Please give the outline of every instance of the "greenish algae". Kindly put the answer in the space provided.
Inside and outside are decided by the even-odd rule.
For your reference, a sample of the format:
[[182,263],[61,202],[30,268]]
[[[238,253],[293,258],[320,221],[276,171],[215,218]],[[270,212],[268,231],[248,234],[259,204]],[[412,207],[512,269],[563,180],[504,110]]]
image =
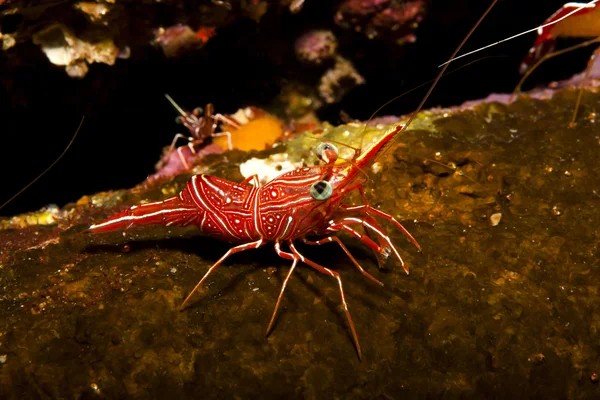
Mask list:
[[[407,117],[403,118],[399,117],[397,123],[388,125],[382,124],[375,126],[366,126],[362,123],[352,123],[336,126],[332,126],[326,122],[318,132],[305,132],[301,135],[291,138],[287,143],[288,152],[290,157],[290,161],[295,162],[304,161],[309,163],[316,158],[314,150],[319,143],[330,140],[336,143],[343,143],[344,145],[337,145],[340,158],[345,159],[352,159],[356,148],[361,149],[367,148],[377,142],[387,130],[395,128],[399,124],[407,123]],[[406,133],[411,130],[418,130],[423,129],[431,131],[435,130],[434,124],[436,120],[443,117],[449,111],[439,111],[435,112],[427,111],[422,111],[414,120],[411,124],[410,128],[396,139],[396,141],[401,140]]]
[[[520,99],[512,105],[482,104],[471,110],[433,115],[433,119],[407,131],[381,163],[380,172],[369,171],[367,194],[373,205],[398,217],[424,247],[420,254],[392,227],[389,234],[412,270],[408,277],[392,259],[380,272],[373,256],[360,242],[341,235],[363,266],[386,285],[379,289],[360,274],[337,247],[301,248],[309,257],[340,272],[363,352],[362,363],[356,355],[334,280],[300,266],[288,285],[273,333],[267,338],[263,336],[289,265],[268,247],[241,253],[219,268],[196,294],[192,306],[180,313],[177,307],[205,272],[231,245],[197,235],[193,228],[149,227],[102,235],[87,235],[84,228],[124,207],[169,196],[184,186],[185,175],[161,186],[101,194],[65,208],[65,217],[52,226],[13,227],[0,232],[0,397],[11,399],[36,398],[275,398],[509,398],[599,398],[600,386],[591,378],[600,368],[600,264],[600,166],[596,160],[600,146],[600,129],[591,113],[600,108],[600,95],[586,92],[577,127],[567,128],[577,92],[561,91],[551,100]],[[229,179],[240,179],[235,162],[215,172]]]

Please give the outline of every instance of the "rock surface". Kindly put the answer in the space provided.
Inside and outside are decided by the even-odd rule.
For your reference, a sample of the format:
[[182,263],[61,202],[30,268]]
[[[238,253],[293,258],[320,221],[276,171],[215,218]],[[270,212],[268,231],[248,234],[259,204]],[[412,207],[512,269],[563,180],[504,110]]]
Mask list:
[[[423,247],[421,255],[397,231],[388,226],[391,237],[412,270],[408,277],[392,260],[379,272],[372,254],[358,241],[341,237],[365,268],[386,285],[380,289],[360,275],[338,247],[301,248],[311,258],[340,272],[363,351],[363,362],[358,360],[339,300],[336,282],[302,265],[289,283],[272,335],[263,336],[289,265],[277,257],[269,246],[237,255],[214,273],[188,309],[178,312],[179,304],[205,272],[231,245],[198,235],[194,228],[149,227],[102,235],[87,235],[87,226],[129,206],[172,196],[184,186],[188,174],[160,186],[144,186],[86,197],[60,210],[52,209],[0,221],[0,397],[8,399],[43,398],[325,398],[397,398],[401,397],[498,398],[514,397],[588,399],[600,396],[597,377],[600,346],[599,248],[600,167],[596,161],[600,146],[600,130],[595,113],[600,107],[600,94],[586,90],[576,128],[567,128],[577,91],[560,89],[550,100],[521,97],[514,104],[483,103],[466,110],[425,112],[369,174],[367,194],[371,204],[399,218]],[[227,155],[229,162],[203,171],[233,180],[241,180],[238,165],[249,156],[238,152]],[[361,126],[347,125],[325,131],[347,143],[368,143]],[[307,158],[315,141],[300,138],[286,149]],[[206,165],[215,165],[224,155],[208,156]],[[384,131],[372,126],[369,135]]]

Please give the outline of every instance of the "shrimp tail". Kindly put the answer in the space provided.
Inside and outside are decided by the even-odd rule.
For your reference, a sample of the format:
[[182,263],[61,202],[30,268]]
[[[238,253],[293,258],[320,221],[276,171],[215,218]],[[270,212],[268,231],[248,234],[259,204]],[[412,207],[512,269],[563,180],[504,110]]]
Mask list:
[[185,202],[178,196],[161,201],[134,206],[126,210],[117,214],[102,222],[90,226],[88,230],[93,233],[106,232],[122,229],[126,229],[132,226],[158,224],[168,226],[173,225],[182,226],[186,226],[193,223],[197,217],[198,211],[196,207]]

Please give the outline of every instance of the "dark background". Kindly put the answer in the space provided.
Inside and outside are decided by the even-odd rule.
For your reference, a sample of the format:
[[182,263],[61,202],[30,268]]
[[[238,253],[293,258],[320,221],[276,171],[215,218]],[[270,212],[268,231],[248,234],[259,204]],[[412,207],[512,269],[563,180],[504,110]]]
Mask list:
[[[439,64],[448,58],[455,47],[490,3],[482,0],[432,1],[428,14],[416,33],[417,43],[401,47],[391,47],[386,42],[366,39],[363,35],[337,28],[332,24],[333,10],[330,2],[307,0],[301,13],[296,15],[267,13],[258,25],[253,21],[239,21],[216,32],[217,36],[198,52],[176,60],[166,59],[160,49],[151,47],[111,66],[93,64],[83,80],[69,78],[63,68],[50,65],[42,52],[33,43],[20,45],[21,57],[17,68],[7,53],[0,53],[1,98],[0,139],[2,179],[0,205],[42,171],[64,150],[84,114],[85,121],[77,139],[63,159],[38,182],[0,211],[0,215],[9,215],[34,210],[48,204],[64,205],[84,195],[106,190],[132,187],[151,174],[164,146],[170,143],[175,133],[183,131],[173,122],[176,114],[163,97],[167,92],[188,110],[211,101],[220,113],[231,113],[246,105],[267,106],[279,92],[284,79],[293,79],[302,75],[302,69],[287,68],[294,59],[293,42],[305,29],[322,27],[334,30],[340,41],[340,53],[351,60],[368,82],[347,95],[341,103],[321,110],[319,116],[335,124],[340,122],[339,114],[342,109],[353,118],[365,119],[386,100],[434,77]],[[444,79],[428,101],[427,106],[452,106],[496,92],[511,92],[519,79],[518,66],[536,37],[532,33],[462,60],[457,66],[480,57],[488,57]],[[499,3],[475,33],[461,53],[499,40],[540,24],[562,5],[564,1],[520,1],[506,0]],[[584,49],[544,64],[527,83],[525,89],[554,80],[564,79],[584,69],[591,52]],[[415,108],[423,94],[423,90],[391,105],[380,114],[407,114]],[[559,47],[564,47],[577,41],[559,41]],[[289,52],[274,52],[274,48],[288,48]]]

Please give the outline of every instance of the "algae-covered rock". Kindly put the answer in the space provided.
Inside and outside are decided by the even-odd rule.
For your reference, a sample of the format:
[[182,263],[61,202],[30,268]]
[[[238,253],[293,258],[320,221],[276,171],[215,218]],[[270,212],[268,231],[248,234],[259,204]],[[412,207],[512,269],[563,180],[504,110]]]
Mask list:
[[[312,259],[341,273],[364,358],[358,360],[340,303],[336,281],[301,265],[289,282],[272,335],[265,339],[265,330],[290,264],[277,257],[269,246],[235,255],[212,275],[184,312],[177,308],[208,268],[232,246],[198,234],[194,228],[148,227],[101,235],[86,234],[87,226],[132,205],[169,197],[181,190],[189,174],[169,182],[85,197],[75,204],[2,221],[0,236],[0,397],[5,398],[292,398],[439,398],[555,398],[588,399],[600,396],[597,376],[600,333],[599,261],[600,133],[595,114],[600,107],[600,94],[586,90],[576,127],[568,127],[577,92],[564,89],[546,101],[521,96],[514,104],[483,103],[469,109],[425,111],[371,170],[365,192],[372,205],[397,217],[422,245],[423,253],[417,252],[398,230],[386,225],[391,238],[412,270],[408,276],[391,259],[381,271],[371,253],[357,239],[339,235],[365,269],[386,285],[381,289],[363,277],[338,247],[301,248]],[[308,161],[319,136],[364,148],[388,127],[351,124],[301,136],[272,152],[285,152]],[[240,182],[239,165],[251,157],[266,158],[267,153],[238,153],[210,156],[203,171]]]

